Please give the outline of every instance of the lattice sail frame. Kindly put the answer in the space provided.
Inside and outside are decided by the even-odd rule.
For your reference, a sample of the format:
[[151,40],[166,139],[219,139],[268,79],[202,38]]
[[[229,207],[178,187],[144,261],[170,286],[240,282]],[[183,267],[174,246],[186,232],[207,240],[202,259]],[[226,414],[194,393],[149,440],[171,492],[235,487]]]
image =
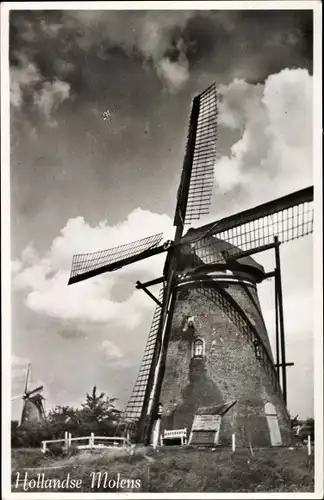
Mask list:
[[[247,251],[259,248],[273,243],[276,235],[281,243],[283,243],[303,237],[313,232],[314,209],[313,202],[313,188],[311,187],[254,208],[207,226],[205,231],[201,227],[199,237],[184,245],[182,250],[184,254],[198,255],[205,264],[223,261],[224,254],[221,256],[213,239],[216,238],[229,244],[226,253],[228,257],[234,257],[242,251]],[[256,217],[259,209],[261,216]],[[232,244],[235,248],[230,248]]]
[[192,106],[184,161],[178,193],[174,224],[176,227],[180,222],[184,225],[190,225],[192,221],[200,219],[201,216],[209,213],[213,188],[214,168],[216,158],[217,129],[218,103],[216,84],[213,84],[201,94],[195,97]]
[[79,254],[73,256],[69,284],[101,273],[115,270],[138,259],[144,253],[157,247],[161,242],[163,238],[163,233],[159,233],[136,241],[93,253]]
[[[139,371],[132,393],[123,413],[123,418],[136,420],[140,418],[145,398],[147,386],[152,365],[159,327],[162,308],[158,305],[155,310],[150,330]],[[163,287],[159,292],[159,300],[162,301],[163,297]]]
[[209,213],[211,202],[214,179],[214,167],[216,159],[216,144],[218,136],[217,124],[218,110],[217,92],[216,85],[214,84],[199,96],[199,114],[198,118],[192,167],[188,196],[185,218],[185,225],[189,224],[194,220],[198,220],[201,216]]

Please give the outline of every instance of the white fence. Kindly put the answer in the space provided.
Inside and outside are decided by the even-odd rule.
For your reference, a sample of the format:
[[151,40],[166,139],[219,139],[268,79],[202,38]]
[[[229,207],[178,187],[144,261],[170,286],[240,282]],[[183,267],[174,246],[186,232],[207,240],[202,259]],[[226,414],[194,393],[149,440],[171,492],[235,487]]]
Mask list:
[[45,453],[49,449],[51,444],[62,443],[62,447],[67,449],[70,447],[74,446],[79,449],[87,449],[118,448],[126,448],[131,446],[129,436],[125,437],[109,436],[96,436],[92,432],[90,436],[82,437],[72,437],[72,433],[65,432],[65,439],[49,440],[42,441],[42,452]]

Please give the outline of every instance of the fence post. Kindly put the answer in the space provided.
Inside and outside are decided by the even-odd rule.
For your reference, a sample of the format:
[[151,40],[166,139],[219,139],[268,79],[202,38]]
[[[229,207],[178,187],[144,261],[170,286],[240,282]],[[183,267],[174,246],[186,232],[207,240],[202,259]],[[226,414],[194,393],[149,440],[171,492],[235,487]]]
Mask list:
[[72,434],[70,433],[68,433],[68,446],[71,446],[72,444]]
[[311,439],[309,434],[308,436],[307,444],[308,450],[308,454],[310,457],[311,453]]
[[64,444],[67,449],[68,447],[68,433],[69,432],[65,431],[64,436]]
[[92,448],[94,445],[94,434],[95,433],[91,432],[89,443]]
[[156,448],[158,445],[160,433],[160,425],[161,421],[160,419],[156,419],[155,423],[153,424],[152,443],[153,449],[157,449]]
[[235,452],[235,444],[236,446],[235,439],[235,433],[233,433],[232,436],[232,451]]
[[42,441],[42,452],[45,453],[46,451],[46,441]]

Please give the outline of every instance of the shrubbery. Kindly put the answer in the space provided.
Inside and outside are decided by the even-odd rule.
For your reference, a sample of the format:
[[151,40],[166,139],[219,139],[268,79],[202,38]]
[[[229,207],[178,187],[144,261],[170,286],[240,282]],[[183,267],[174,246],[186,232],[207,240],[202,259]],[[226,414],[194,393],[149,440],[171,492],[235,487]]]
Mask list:
[[43,440],[60,439],[64,438],[65,431],[69,432],[74,436],[89,436],[92,432],[96,435],[106,435],[108,436],[121,434],[123,426],[117,424],[120,424],[119,414],[116,410],[114,404],[116,400],[106,397],[104,393],[97,395],[96,390],[95,386],[90,396],[87,392],[85,402],[77,409],[67,406],[56,406],[46,417],[43,421],[35,422],[27,422],[18,427],[18,422],[13,421],[11,427],[11,446],[14,448],[40,447]]

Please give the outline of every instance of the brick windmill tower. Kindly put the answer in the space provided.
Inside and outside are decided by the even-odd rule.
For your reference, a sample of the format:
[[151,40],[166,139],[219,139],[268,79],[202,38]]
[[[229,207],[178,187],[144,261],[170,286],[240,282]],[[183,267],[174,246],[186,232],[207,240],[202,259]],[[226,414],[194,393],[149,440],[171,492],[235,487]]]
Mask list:
[[[74,256],[69,285],[105,272],[112,272],[132,263],[163,252],[167,254],[162,276],[147,283],[137,282],[136,287],[147,293],[157,304],[139,372],[132,394],[124,412],[124,417],[136,425],[138,441],[150,442],[158,408],[163,407],[162,428],[171,429],[187,428],[190,433],[190,444],[229,444],[232,433],[236,433],[238,445],[272,446],[289,444],[291,437],[290,421],[287,409],[286,367],[291,364],[286,362],[279,244],[311,234],[313,227],[313,186],[198,228],[189,227],[209,210],[212,192],[217,136],[217,87],[213,85],[194,98],[191,112],[187,145],[179,188],[174,221],[175,231],[174,240],[163,242],[163,233],[107,250]],[[276,325],[276,350],[273,356],[258,297],[257,287],[265,278],[274,278]],[[268,274],[251,256],[263,251],[275,251],[276,269]],[[217,432],[205,424],[200,427],[196,425],[199,420],[218,422]],[[152,294],[148,287],[161,283],[162,287],[158,298]],[[184,234],[185,225],[190,229]]]

